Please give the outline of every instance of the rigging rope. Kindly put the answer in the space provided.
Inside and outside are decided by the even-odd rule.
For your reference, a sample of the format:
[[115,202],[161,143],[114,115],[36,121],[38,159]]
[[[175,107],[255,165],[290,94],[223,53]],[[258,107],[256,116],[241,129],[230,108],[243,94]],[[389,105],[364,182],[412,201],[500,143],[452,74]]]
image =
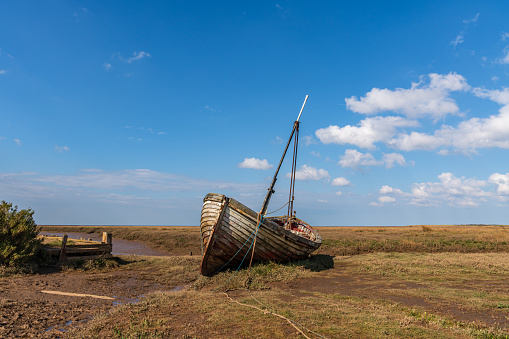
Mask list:
[[289,204],[289,202],[288,202],[283,205],[283,206],[276,210],[268,213],[265,213],[265,215],[273,214],[274,213],[280,210],[285,207],[285,206]]

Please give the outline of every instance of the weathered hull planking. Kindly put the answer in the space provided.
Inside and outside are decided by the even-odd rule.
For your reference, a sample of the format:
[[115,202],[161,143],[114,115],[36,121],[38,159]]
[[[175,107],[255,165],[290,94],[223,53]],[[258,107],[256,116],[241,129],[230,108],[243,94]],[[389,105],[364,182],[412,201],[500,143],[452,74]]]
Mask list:
[[[257,226],[257,213],[235,200],[220,194],[210,193],[205,196],[201,217],[201,232],[204,250],[200,269],[202,275],[209,276],[228,268],[237,268],[241,263],[248,264],[251,258],[251,246]],[[299,223],[295,230],[290,231],[281,226],[281,217],[263,219],[256,235],[256,241],[253,262],[272,260],[282,262],[305,258],[311,253],[320,247],[322,241],[320,235],[307,224],[297,219]]]

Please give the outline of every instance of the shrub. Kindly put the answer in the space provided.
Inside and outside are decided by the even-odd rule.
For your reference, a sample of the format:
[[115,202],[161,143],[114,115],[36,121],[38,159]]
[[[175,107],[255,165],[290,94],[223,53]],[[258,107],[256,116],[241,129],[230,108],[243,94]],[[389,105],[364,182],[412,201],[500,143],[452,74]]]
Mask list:
[[13,207],[12,204],[2,201],[0,205],[0,266],[21,266],[27,263],[33,259],[40,248],[40,242],[37,238],[39,230],[33,219],[34,212],[30,209],[26,210],[17,210],[17,206]]

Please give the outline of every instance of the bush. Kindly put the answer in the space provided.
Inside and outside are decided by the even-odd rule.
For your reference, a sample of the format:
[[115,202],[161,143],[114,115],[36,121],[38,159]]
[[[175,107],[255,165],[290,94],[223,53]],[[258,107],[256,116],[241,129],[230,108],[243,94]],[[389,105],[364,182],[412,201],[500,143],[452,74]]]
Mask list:
[[13,207],[12,204],[2,201],[0,205],[0,266],[21,266],[33,260],[39,249],[41,242],[37,238],[39,230],[33,219],[34,212],[30,209],[17,211],[17,206]]

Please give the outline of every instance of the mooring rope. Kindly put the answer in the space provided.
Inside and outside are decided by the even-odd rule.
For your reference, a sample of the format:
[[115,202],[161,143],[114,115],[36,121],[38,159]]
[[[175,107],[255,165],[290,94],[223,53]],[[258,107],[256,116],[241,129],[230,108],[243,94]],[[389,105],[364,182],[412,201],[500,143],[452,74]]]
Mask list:
[[224,287],[237,273],[241,267],[246,257],[250,251],[256,239],[256,235],[260,226],[263,222],[264,217],[262,215],[262,217],[256,228],[253,232],[248,238],[242,246],[232,258],[218,270],[217,269],[216,273],[223,269],[240,251],[245,245],[253,235],[254,233],[254,237],[253,241],[246,252],[246,253],[243,258],[239,265],[233,274],[224,284],[217,288],[212,291],[216,291],[220,288]]
[[[291,325],[301,334],[308,339],[312,339],[306,335],[301,329],[296,326],[296,324],[300,326],[305,329],[305,330],[318,336],[322,338],[327,339],[327,338],[306,328],[300,324],[290,319],[272,311],[267,308],[266,309],[262,309],[258,307],[240,302],[230,297],[227,292],[230,290],[226,290],[228,291],[223,292],[230,301],[238,304],[244,306],[256,309],[264,313],[265,314],[271,314],[285,320]],[[262,306],[266,306],[262,304],[258,301]]]

